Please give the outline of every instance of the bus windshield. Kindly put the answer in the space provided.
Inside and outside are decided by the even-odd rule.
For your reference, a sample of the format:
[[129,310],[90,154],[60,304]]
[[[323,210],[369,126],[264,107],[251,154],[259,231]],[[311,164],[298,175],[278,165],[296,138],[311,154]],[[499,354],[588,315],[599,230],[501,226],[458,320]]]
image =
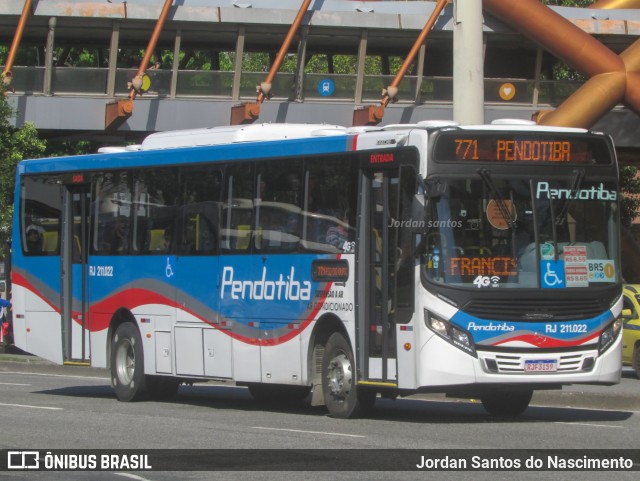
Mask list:
[[426,237],[423,242],[422,265],[423,277],[437,283],[466,288],[582,288],[620,282],[617,242],[618,229],[617,194],[615,183],[585,178],[582,168],[554,178],[519,178],[494,175],[487,169],[480,169],[474,178],[442,178],[430,180],[430,200],[427,205],[426,220]]

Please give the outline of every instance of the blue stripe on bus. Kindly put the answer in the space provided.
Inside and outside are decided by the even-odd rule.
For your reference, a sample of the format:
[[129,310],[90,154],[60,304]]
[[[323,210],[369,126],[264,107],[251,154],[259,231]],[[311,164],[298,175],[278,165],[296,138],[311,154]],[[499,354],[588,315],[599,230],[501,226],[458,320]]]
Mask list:
[[342,135],[323,137],[299,139],[274,142],[250,142],[222,145],[151,150],[145,151],[123,152],[111,154],[96,154],[71,157],[63,157],[52,159],[34,159],[21,162],[18,173],[37,173],[82,170],[93,170],[111,168],[130,168],[149,166],[155,167],[182,163],[217,162],[231,161],[244,159],[248,160],[269,157],[330,154],[350,151],[352,136]]

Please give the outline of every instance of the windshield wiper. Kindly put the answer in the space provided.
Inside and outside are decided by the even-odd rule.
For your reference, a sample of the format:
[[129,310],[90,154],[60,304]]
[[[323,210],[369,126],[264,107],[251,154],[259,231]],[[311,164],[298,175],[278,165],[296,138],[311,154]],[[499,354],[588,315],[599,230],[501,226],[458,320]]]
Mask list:
[[584,169],[576,169],[573,173],[572,183],[570,192],[568,197],[565,201],[559,214],[555,219],[555,225],[562,225],[564,222],[568,213],[570,206],[575,199],[576,195],[580,188],[585,175]]
[[515,228],[515,222],[514,213],[509,209],[507,207],[500,193],[493,182],[490,171],[484,167],[477,170],[477,171],[483,181],[490,191],[492,196],[496,203],[504,220],[505,220],[510,228]]

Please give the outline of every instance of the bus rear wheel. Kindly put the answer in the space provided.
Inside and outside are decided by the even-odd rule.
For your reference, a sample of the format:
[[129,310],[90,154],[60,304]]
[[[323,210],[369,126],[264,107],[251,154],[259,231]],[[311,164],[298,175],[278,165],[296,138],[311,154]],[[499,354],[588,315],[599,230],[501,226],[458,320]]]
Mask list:
[[519,390],[515,391],[498,391],[483,395],[481,398],[482,405],[489,414],[500,417],[515,417],[523,413],[528,407],[533,395],[533,390]]
[[376,391],[359,389],[356,385],[353,354],[349,344],[343,335],[339,333],[334,333],[329,338],[325,347],[322,363],[322,374],[323,398],[331,416],[337,418],[344,418],[355,417],[372,408],[376,398]]
[[119,401],[129,402],[143,399],[147,394],[144,371],[144,365],[142,341],[137,327],[132,322],[126,322],[118,326],[112,341],[111,352],[111,383]]

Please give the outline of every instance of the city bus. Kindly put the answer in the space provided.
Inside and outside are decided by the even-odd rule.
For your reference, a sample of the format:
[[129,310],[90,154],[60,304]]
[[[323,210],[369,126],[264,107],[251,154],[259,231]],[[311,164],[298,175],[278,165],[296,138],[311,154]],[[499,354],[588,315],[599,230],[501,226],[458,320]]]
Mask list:
[[320,124],[259,124],[150,134],[140,145],[103,149],[97,154],[23,161],[17,166],[12,271],[15,345],[58,364],[77,364],[109,369],[117,400],[169,399],[182,384],[218,380],[248,387],[254,397],[282,403],[310,398],[312,405],[324,405],[333,417],[346,418],[369,412],[379,396],[391,399],[420,392],[479,399],[491,416],[517,416],[527,408],[535,390],[557,389],[570,384],[614,385],[621,379],[621,279],[617,159],[610,136],[585,130],[534,126],[526,122],[473,126],[427,121],[415,124],[349,128]]

